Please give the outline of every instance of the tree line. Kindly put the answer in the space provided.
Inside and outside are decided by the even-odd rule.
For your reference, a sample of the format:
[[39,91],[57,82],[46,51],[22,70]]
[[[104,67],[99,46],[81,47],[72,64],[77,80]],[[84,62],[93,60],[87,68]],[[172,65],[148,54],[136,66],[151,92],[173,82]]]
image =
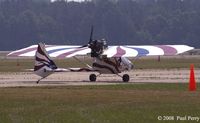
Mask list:
[[116,45],[117,44],[147,45],[172,44],[186,44],[191,46],[200,47],[200,0],[87,0],[84,2],[68,2],[64,0],[59,0],[52,2],[49,0],[0,0],[0,50],[13,50],[28,46],[40,42],[44,42],[47,44],[69,44],[80,45],[88,42],[90,33],[90,29],[93,24],[94,28],[94,38],[97,39],[105,38],[108,42],[108,44]]

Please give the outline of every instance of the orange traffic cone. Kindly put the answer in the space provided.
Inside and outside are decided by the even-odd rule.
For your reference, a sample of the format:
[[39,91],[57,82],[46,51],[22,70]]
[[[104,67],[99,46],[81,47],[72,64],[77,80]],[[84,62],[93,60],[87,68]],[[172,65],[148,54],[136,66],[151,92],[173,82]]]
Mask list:
[[190,74],[189,87],[189,91],[196,91],[196,84],[194,70],[194,64],[191,64],[190,67]]

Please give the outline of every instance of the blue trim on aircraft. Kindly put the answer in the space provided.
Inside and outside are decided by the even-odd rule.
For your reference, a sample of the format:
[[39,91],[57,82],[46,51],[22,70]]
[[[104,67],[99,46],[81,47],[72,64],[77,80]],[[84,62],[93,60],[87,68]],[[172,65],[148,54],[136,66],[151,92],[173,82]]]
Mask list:
[[143,48],[130,47],[126,47],[128,48],[136,50],[138,52],[137,56],[145,56],[150,53],[149,52],[149,51]]
[[74,48],[58,48],[60,49],[55,49],[47,51],[48,53],[49,54],[60,51],[65,50],[72,49]]

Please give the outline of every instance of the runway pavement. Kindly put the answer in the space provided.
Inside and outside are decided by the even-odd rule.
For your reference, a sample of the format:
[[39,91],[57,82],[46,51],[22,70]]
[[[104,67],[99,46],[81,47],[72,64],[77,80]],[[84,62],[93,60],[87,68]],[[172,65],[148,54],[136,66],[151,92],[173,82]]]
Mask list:
[[[1,72],[0,75],[0,87],[16,87],[37,86],[57,86],[78,85],[99,85],[120,84],[125,84],[119,76],[115,75],[102,75],[98,77],[96,82],[91,82],[89,81],[89,77],[90,73],[86,72],[76,73],[67,72],[69,73],[55,73],[44,79],[38,84],[36,84],[36,82],[40,77],[36,75],[31,72]],[[188,83],[189,81],[189,76],[190,70],[188,69],[137,69],[127,73],[130,75],[130,83],[136,84],[137,83]],[[200,78],[200,69],[195,69],[195,71],[196,81],[199,82]]]

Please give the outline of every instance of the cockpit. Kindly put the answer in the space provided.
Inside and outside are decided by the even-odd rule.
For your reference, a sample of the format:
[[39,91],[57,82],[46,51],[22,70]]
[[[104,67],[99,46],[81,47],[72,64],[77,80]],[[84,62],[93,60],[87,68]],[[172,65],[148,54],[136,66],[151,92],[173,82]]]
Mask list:
[[130,70],[134,68],[133,64],[132,63],[128,58],[123,57],[119,58],[121,59],[121,65],[122,69]]

